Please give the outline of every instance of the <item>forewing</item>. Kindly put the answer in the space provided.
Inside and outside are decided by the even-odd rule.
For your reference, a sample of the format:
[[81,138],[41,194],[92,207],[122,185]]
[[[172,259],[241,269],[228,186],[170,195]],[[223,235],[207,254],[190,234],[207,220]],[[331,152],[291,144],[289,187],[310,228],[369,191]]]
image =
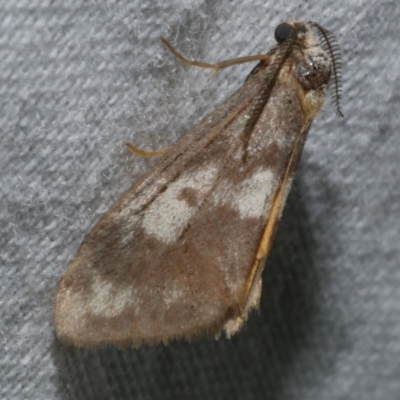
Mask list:
[[[165,342],[178,337],[190,337],[202,334],[217,334],[224,327],[230,334],[237,330],[250,308],[257,305],[261,288],[260,267],[267,253],[262,248],[269,222],[275,227],[281,212],[269,216],[284,200],[284,196],[277,196],[291,186],[287,173],[291,167],[293,157],[305,137],[305,130],[301,128],[301,108],[293,89],[282,99],[280,93],[290,83],[278,80],[245,148],[241,136],[247,121],[252,99],[256,93],[256,87],[250,78],[246,84],[196,127],[102,218],[83,243],[76,257],[60,283],[55,310],[58,335],[78,345],[94,345],[104,342],[120,344]],[[285,117],[276,115],[276,105],[283,101],[290,103],[290,109]],[[253,79],[263,79],[261,72]]]

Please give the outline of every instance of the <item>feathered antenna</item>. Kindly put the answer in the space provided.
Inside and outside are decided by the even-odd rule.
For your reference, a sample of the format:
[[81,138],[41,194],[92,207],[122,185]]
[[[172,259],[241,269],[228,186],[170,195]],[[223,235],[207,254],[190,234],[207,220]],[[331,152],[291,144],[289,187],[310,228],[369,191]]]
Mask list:
[[340,48],[337,40],[333,33],[319,25],[318,23],[310,21],[310,24],[316,28],[320,39],[322,47],[329,53],[331,60],[332,64],[333,80],[333,85],[330,85],[329,89],[335,106],[337,115],[344,117],[341,107],[340,103],[342,94],[342,61],[341,57]]

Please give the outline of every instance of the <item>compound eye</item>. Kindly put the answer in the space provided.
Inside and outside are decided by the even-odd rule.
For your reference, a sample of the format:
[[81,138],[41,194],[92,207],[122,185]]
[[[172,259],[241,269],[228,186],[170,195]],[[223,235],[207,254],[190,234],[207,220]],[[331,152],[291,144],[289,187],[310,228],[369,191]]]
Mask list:
[[282,43],[289,38],[293,30],[293,28],[290,24],[286,23],[280,23],[282,24],[278,25],[275,31],[275,39],[278,43]]

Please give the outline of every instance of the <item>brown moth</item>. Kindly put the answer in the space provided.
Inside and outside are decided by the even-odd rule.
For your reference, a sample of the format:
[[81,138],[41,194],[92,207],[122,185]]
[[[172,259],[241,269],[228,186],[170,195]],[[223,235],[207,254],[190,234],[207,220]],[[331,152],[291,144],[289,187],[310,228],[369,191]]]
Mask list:
[[[229,337],[240,329],[250,310],[258,307],[261,293],[261,275],[311,123],[324,101],[330,78],[337,114],[342,115],[340,107],[341,87],[339,47],[333,34],[316,23],[290,20],[276,27],[275,36],[278,43],[268,53],[214,64],[186,60],[163,39],[168,48],[184,63],[217,70],[238,63],[259,60],[242,87],[198,123],[173,147],[169,149],[160,161],[107,212],[83,242],[75,258],[59,284],[55,306],[55,318],[58,337],[78,346],[92,346],[104,343],[141,345],[168,342],[176,338],[192,338],[204,334],[218,337],[223,329]],[[311,29],[316,29],[321,41],[320,46]]]

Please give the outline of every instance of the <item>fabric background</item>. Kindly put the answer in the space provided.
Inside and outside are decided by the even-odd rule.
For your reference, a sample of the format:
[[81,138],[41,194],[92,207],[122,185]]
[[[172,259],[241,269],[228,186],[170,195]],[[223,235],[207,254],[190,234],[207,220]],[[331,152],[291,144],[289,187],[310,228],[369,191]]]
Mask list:
[[[1,197],[0,220],[0,399],[297,399],[400,399],[400,156],[400,67],[400,6],[395,1],[333,0],[288,1],[134,0],[109,1],[81,0],[0,0],[0,189]],[[260,312],[252,314],[241,332],[232,339],[179,341],[170,345],[121,350],[111,347],[88,351],[64,345],[55,339],[52,311],[56,285],[85,235],[114,201],[154,162],[130,154],[123,144],[129,140],[141,148],[156,149],[173,143],[206,113],[240,85],[254,64],[228,68],[208,83],[209,71],[182,66],[161,44],[157,38],[164,34],[182,53],[208,62],[267,51],[274,42],[273,33],[276,25],[290,17],[316,21],[336,34],[343,53],[343,119],[338,118],[328,100],[313,125],[265,272]]]

